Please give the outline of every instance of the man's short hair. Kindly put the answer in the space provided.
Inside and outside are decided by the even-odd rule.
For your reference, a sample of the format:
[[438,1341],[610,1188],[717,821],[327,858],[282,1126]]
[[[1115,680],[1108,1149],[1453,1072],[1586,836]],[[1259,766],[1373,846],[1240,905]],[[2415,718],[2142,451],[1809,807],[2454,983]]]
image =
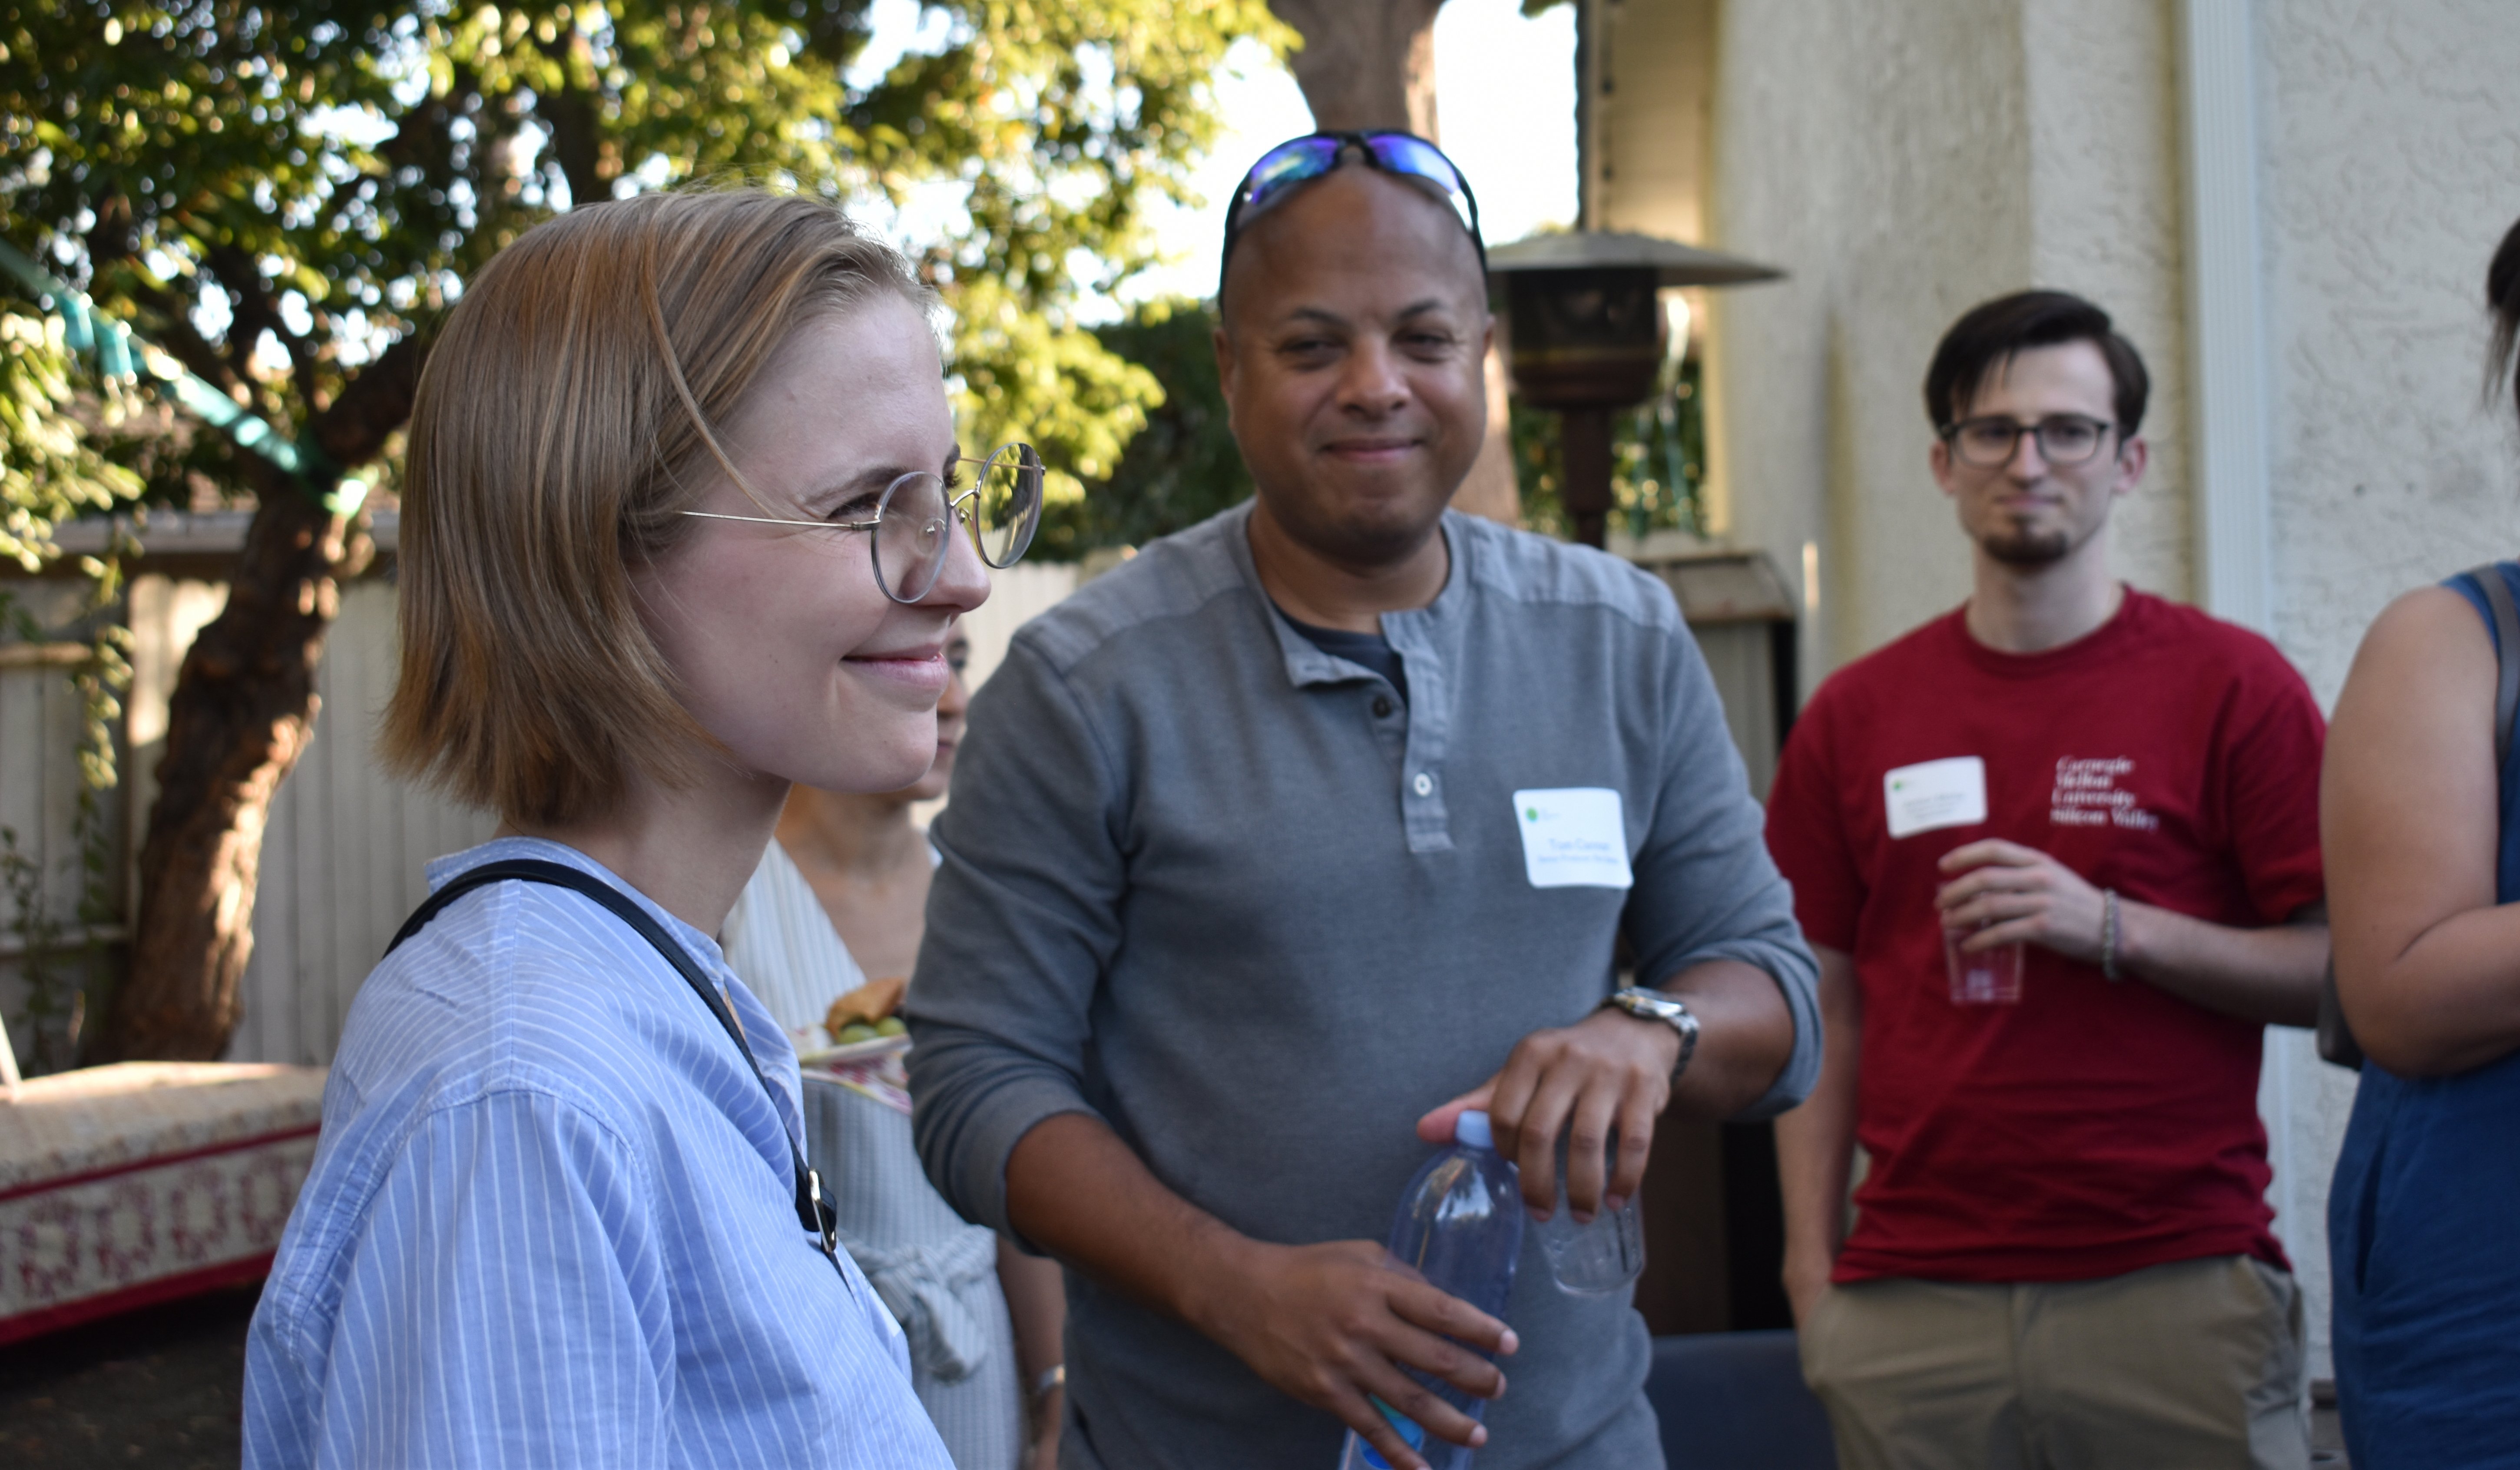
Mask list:
[[652,195],[586,205],[530,230],[472,280],[433,346],[418,388],[409,430],[399,553],[400,664],[378,742],[386,767],[511,819],[548,825],[594,816],[623,797],[635,772],[667,785],[688,784],[696,755],[714,744],[677,697],[677,678],[641,622],[633,571],[669,551],[695,522],[680,515],[729,467],[712,426],[726,424],[767,362],[799,325],[889,292],[925,310],[933,300],[903,259],[827,203],[750,190]]
[[1961,316],[1948,331],[1933,355],[1923,385],[1927,415],[1938,432],[1958,422],[1989,378],[2022,351],[2079,341],[2091,341],[2101,353],[2113,378],[2115,422],[2122,440],[2138,433],[2148,399],[2149,377],[2136,348],[2114,330],[2110,316],[2098,306],[2070,292],[2031,290],[1985,301]]

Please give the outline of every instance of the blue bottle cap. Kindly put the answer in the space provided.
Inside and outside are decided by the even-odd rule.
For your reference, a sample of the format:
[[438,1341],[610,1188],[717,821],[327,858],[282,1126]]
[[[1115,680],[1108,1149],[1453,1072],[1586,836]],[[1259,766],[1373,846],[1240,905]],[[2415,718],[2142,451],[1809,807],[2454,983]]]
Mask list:
[[1490,1117],[1482,1110],[1465,1110],[1458,1116],[1455,1134],[1456,1142],[1463,1145],[1483,1149],[1493,1149],[1494,1145]]

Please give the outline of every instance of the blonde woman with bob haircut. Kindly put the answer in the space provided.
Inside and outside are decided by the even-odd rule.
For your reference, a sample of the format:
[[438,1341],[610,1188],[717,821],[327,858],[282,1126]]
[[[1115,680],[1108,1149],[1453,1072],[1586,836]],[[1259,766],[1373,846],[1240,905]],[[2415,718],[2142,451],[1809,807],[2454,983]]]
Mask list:
[[434,346],[413,409],[400,551],[402,664],[380,743],[392,767],[500,815],[493,840],[431,865],[431,893],[357,996],[328,1083],[321,1140],[249,1332],[245,1417],[247,1465],[810,1465],[947,1468],[948,1457],[913,1395],[901,1332],[832,1236],[829,1208],[802,1158],[796,1054],[712,938],[762,856],[792,781],[844,791],[891,791],[919,778],[933,756],[949,626],[988,595],[984,563],[1012,564],[1038,515],[1039,460],[1015,445],[1015,496],[968,494],[924,291],[901,260],[826,204],[754,192],[654,196],[586,206],[533,229],[472,280]]

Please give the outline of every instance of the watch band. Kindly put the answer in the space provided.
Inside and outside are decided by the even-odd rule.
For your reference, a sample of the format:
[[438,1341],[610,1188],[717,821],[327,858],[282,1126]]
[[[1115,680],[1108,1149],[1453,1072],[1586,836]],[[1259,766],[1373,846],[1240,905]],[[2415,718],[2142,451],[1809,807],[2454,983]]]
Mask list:
[[1603,1005],[1618,1008],[1642,1019],[1658,1021],[1672,1026],[1681,1035],[1681,1048],[1669,1079],[1676,1086],[1690,1063],[1700,1036],[1700,1023],[1683,1001],[1659,990],[1631,986],[1616,991],[1604,1001]]
[[1052,1392],[1063,1388],[1066,1376],[1063,1362],[1047,1368],[1035,1378],[1029,1388],[1028,1399],[1036,1403]]

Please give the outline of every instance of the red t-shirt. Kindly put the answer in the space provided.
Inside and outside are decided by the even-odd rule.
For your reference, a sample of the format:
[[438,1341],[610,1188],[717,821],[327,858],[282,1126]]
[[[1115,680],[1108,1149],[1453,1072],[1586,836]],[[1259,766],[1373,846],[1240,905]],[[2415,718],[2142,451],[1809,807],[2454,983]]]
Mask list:
[[[2174,1261],[2245,1253],[2283,1266],[2264,1195],[2271,1175],[2256,1101],[2262,1028],[2031,946],[2018,1005],[1952,1004],[1934,898],[1943,854],[1988,836],[2036,847],[2123,897],[2234,927],[2272,926],[2323,896],[2316,797],[2324,723],[2301,678],[2265,639],[2183,606],[2130,590],[2119,613],[2099,631],[2066,647],[2021,656],[1979,646],[1956,611],[1836,673],[1822,687],[1792,731],[1773,787],[1767,837],[1813,942],[1852,954],[1864,1006],[1857,1137],[1871,1159],[1834,1279],[1899,1276],[1967,1281],[2090,1280]],[[1903,767],[1964,755],[1983,758],[1987,821],[1890,837],[1884,778]]]

